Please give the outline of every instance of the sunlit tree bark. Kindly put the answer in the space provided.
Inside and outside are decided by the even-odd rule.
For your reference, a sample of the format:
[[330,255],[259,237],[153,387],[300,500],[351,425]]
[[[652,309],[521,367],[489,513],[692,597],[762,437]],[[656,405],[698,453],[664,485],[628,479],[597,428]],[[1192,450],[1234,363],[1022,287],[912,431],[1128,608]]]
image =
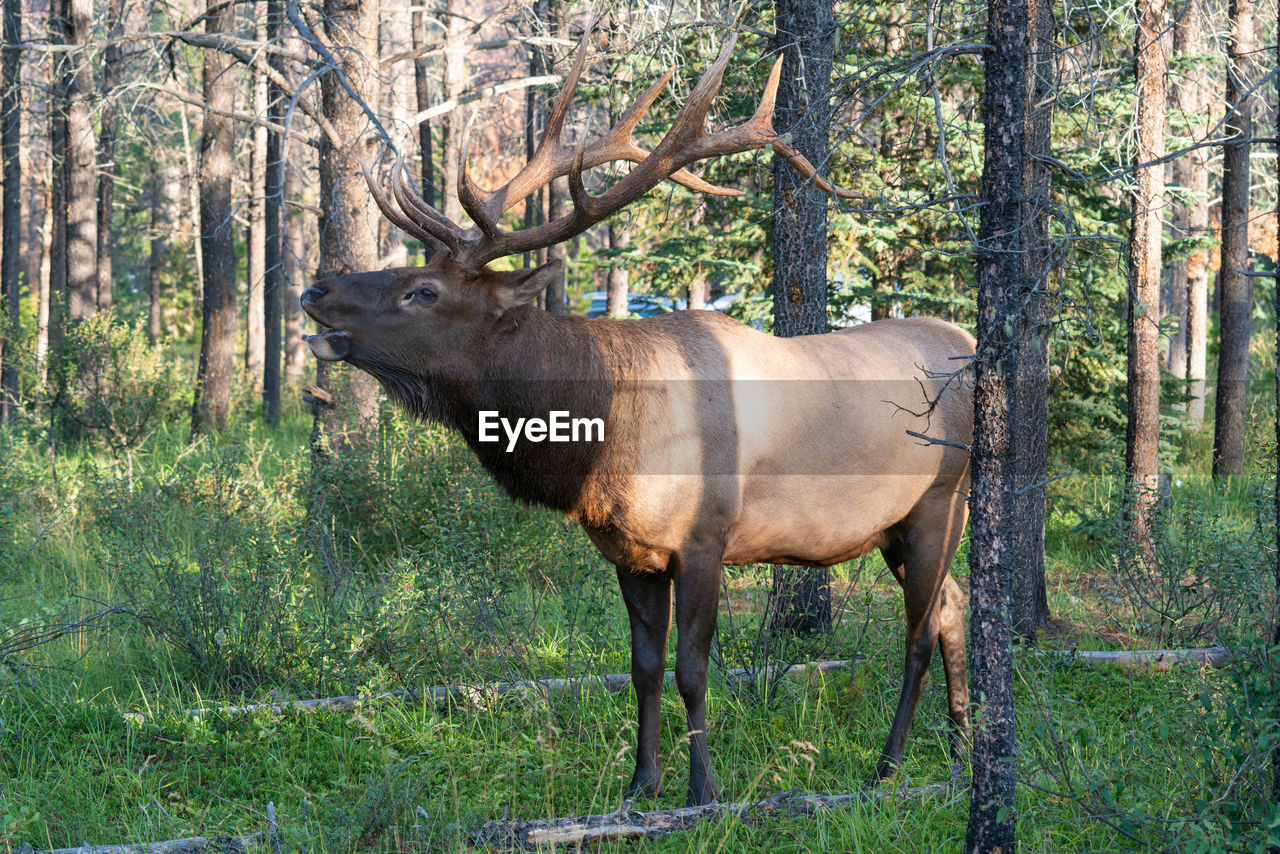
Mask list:
[[1252,108],[1249,92],[1254,39],[1253,0],[1231,0],[1228,7],[1230,42],[1226,89],[1226,135],[1228,139],[1223,155],[1220,288],[1220,329],[1212,473],[1216,476],[1242,473],[1244,462],[1249,354],[1253,300],[1252,279],[1244,275],[1248,268],[1249,197]]

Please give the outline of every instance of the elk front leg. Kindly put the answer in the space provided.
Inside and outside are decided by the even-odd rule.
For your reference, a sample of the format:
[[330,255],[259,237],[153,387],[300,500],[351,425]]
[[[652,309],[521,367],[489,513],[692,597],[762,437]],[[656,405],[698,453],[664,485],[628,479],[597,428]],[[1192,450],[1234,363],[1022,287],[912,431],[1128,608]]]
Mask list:
[[706,728],[706,689],[710,646],[716,630],[722,564],[722,552],[681,552],[676,561],[675,580],[677,643],[676,683],[686,708],[689,743],[690,766],[687,805],[702,805],[718,800],[720,796],[710,764]]
[[631,675],[638,706],[638,726],[636,764],[632,779],[625,792],[626,797],[654,797],[662,793],[659,752],[660,717],[660,701],[665,669],[665,658],[671,618],[671,578],[666,575],[638,574],[618,566],[617,575],[629,617],[631,633]]

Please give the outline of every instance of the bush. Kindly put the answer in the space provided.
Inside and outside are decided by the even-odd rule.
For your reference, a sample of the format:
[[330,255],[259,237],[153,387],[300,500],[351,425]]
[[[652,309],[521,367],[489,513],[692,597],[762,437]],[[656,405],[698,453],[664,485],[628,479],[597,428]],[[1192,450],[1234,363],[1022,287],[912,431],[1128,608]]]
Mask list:
[[131,484],[122,480],[99,479],[88,498],[98,528],[97,556],[128,611],[175,650],[204,683],[235,693],[264,683],[315,682],[314,673],[328,669],[333,644],[324,642],[320,628],[326,621],[312,619],[310,557],[300,545],[287,508],[267,489],[250,447],[235,445],[216,449],[210,465],[182,465]]
[[68,330],[50,365],[55,394],[53,405],[55,420],[64,434],[72,438],[89,435],[98,437],[119,453],[128,453],[144,441],[168,418],[189,404],[189,391],[183,388],[182,374],[171,351],[165,345],[149,342],[142,319],[131,324],[116,318],[111,311],[96,313]]
[[[1126,538],[1120,518],[1112,521],[1113,571],[1133,612],[1135,630],[1170,646],[1217,642],[1240,633],[1256,637],[1259,621],[1269,620],[1268,605],[1271,585],[1272,533],[1257,517],[1247,523],[1232,519],[1211,507],[1212,498],[1189,496],[1154,503],[1150,514],[1150,547]],[[1232,488],[1224,483],[1218,489]]]

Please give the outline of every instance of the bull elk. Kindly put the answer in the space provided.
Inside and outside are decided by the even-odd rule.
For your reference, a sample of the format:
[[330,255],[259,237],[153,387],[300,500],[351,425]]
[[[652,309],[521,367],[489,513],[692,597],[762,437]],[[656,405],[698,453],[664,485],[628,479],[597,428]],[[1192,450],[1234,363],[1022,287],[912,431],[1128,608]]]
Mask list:
[[[488,261],[570,239],[631,203],[666,179],[707,194],[735,192],[708,184],[683,169],[698,160],[769,146],[829,192],[835,191],[771,127],[780,66],[776,63],[758,109],[749,121],[711,134],[704,124],[734,46],[732,37],[691,93],[662,140],[649,152],[634,143],[631,133],[672,74],[659,79],[598,141],[571,150],[560,142],[561,129],[586,57],[585,38],[534,156],[505,186],[486,192],[470,178],[464,148],[458,195],[474,225],[464,230],[414,194],[399,163],[392,182],[393,205],[366,170],[370,191],[387,220],[437,250],[429,265],[319,279],[302,294],[302,306],[324,331],[307,339],[318,360],[345,360],[375,377],[391,397],[418,418],[457,430],[503,489],[516,499],[546,505],[575,519],[616,571],[630,621],[632,679],[638,705],[638,744],[629,797],[660,793],[659,708],[673,597],[677,630],[676,683],[686,709],[690,762],[688,802],[701,805],[719,797],[708,754],[705,708],[709,652],[717,622],[722,566],[763,563],[829,566],[879,549],[905,592],[905,666],[899,702],[872,781],[888,778],[899,763],[934,646],[940,642],[947,683],[953,752],[959,753],[969,722],[962,591],[948,572],[965,525],[972,404],[969,384],[946,381],[975,349],[969,334],[940,320],[917,318],[880,321],[826,334],[780,339],[711,311],[682,311],[644,319],[592,319],[546,313],[531,303],[560,271],[558,262],[519,271],[490,271]],[[498,227],[501,214],[561,175],[569,178],[573,210],[555,221],[512,232]],[[519,425],[559,413],[603,425],[603,437],[556,443],[526,429],[526,441],[492,440],[494,413]],[[582,171],[614,161],[631,161],[630,171],[598,195],[587,192]],[[908,431],[942,439],[923,443]]]

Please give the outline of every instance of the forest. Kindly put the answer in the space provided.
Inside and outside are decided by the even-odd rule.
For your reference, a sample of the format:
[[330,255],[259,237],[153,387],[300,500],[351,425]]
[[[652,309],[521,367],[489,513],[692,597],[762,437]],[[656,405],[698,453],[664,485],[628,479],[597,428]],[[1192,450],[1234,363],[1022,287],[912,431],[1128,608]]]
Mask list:
[[609,850],[613,851],[1274,851],[1280,849],[1280,92],[1277,0],[913,0],[908,4],[822,0],[0,0],[0,852]]

